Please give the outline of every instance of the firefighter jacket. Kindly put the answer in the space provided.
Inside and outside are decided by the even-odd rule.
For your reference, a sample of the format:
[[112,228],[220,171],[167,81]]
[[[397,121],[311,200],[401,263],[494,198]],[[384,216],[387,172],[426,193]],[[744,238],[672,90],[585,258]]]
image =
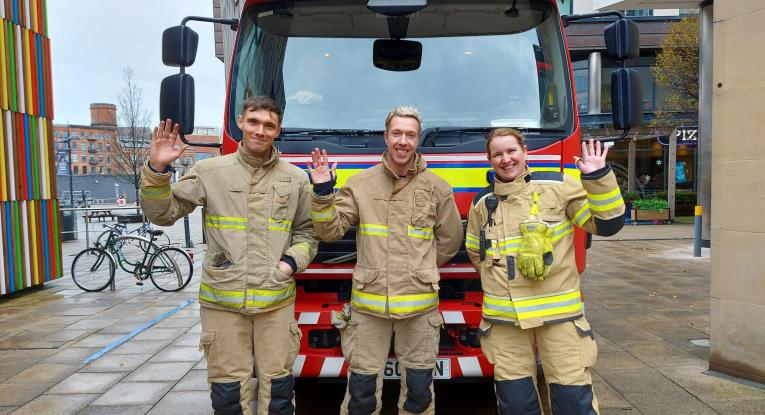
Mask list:
[[212,308],[234,310],[247,314],[251,314],[281,308],[295,301],[295,278],[280,271],[277,265],[283,256],[290,256],[294,261],[298,272],[304,271],[315,255],[318,243],[310,219],[310,184],[304,171],[280,159],[278,150],[272,147],[270,159],[265,160],[247,155],[241,145],[236,153],[199,161],[191,170],[176,183],[170,185],[170,173],[158,174],[145,165],[142,171],[141,198],[145,214],[152,222],[163,226],[170,225],[199,206],[205,206],[205,224],[208,247],[204,260],[199,296],[200,304]]
[[[620,190],[610,166],[583,176],[581,181],[557,172],[526,172],[508,184],[494,179],[494,183],[475,197],[469,215],[465,245],[471,261],[480,274],[483,291],[483,317],[488,320],[513,323],[524,329],[579,318],[583,313],[579,276],[574,254],[574,225],[594,234],[611,236],[623,227],[625,209]],[[526,278],[520,272],[515,261],[521,241],[520,224],[528,219],[533,203],[534,193],[538,194],[538,219],[553,229],[552,237],[553,255],[551,272],[542,282]],[[489,226],[486,203],[487,197],[496,197],[499,203],[493,214],[493,225]],[[485,234],[485,260],[480,259],[481,232]]]
[[461,244],[463,229],[451,187],[446,181],[427,170],[425,160],[418,154],[406,177],[399,177],[388,167],[387,154],[383,154],[383,162],[351,177],[338,192],[323,196],[312,193],[312,217],[315,229],[322,241],[331,242],[340,239],[352,226],[356,226],[357,261],[353,274],[353,285],[351,295],[352,310],[384,317],[401,318],[425,313],[438,306],[439,272],[438,267],[451,259],[457,252]]

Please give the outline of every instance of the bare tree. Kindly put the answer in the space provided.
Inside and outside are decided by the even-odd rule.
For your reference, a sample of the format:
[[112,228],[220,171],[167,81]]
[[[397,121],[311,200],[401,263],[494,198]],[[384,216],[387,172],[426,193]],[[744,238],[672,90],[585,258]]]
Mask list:
[[123,70],[123,89],[118,97],[119,115],[119,126],[117,135],[116,156],[120,181],[133,186],[137,203],[139,201],[140,177],[140,171],[147,155],[151,140],[150,124],[151,120],[151,112],[144,107],[142,90],[136,83],[133,70],[127,65]]

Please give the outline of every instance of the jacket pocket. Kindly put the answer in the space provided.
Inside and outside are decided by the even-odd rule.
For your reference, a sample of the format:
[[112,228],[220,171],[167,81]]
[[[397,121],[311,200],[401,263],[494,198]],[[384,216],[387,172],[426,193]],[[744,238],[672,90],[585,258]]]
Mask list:
[[437,291],[439,290],[439,286],[440,274],[437,268],[430,268],[426,269],[420,269],[414,271],[414,275],[417,281],[421,284],[425,286],[424,288],[428,290]]
[[431,345],[431,353],[433,354],[432,358],[435,358],[438,352],[440,339],[441,327],[443,326],[444,322],[442,315],[435,309],[435,314],[429,317],[428,318],[428,323],[431,333],[431,337],[430,338],[433,343]]
[[353,272],[353,285],[356,290],[363,290],[366,285],[375,281],[379,275],[379,271],[376,269],[364,268],[357,265]]
[[595,365],[598,354],[597,346],[594,337],[594,332],[586,318],[583,317],[573,321],[575,327],[580,339],[580,358],[582,367],[591,367]]
[[205,259],[205,268],[212,270],[224,270],[230,268],[233,264],[231,257],[229,253],[225,251],[220,251],[213,254],[208,255]]
[[272,202],[271,217],[277,221],[283,221],[289,218],[289,205],[291,189],[291,183],[285,182],[281,182],[273,185],[273,193]]
[[272,269],[271,280],[278,285],[283,285],[287,283],[290,283],[293,278],[293,276],[285,273],[281,271],[278,265],[274,265]]
[[431,192],[424,189],[416,189],[413,195],[413,199],[411,220],[411,224],[416,227],[423,228],[432,228],[436,220],[436,207]]
[[346,361],[350,364],[354,356],[357,343],[357,337],[358,321],[351,319],[344,328],[340,329],[342,353]]

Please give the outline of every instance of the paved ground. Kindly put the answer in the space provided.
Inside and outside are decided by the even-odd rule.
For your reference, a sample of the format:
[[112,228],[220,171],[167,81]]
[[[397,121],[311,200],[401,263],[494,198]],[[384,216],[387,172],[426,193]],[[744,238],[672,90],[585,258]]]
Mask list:
[[[120,273],[116,292],[83,293],[68,278],[39,289],[0,300],[0,414],[210,414],[203,355],[197,349],[200,327],[196,301],[89,364],[81,361],[112,342],[162,314],[195,298],[199,283],[198,272],[187,289],[177,294],[160,293],[149,284],[137,287],[131,277]],[[748,385],[706,374],[708,349],[690,342],[709,338],[709,251],[704,249],[704,258],[692,258],[692,225],[626,226],[617,240],[594,240],[583,282],[588,305],[587,315],[596,331],[600,354],[594,373],[595,387],[603,414],[765,414],[765,391],[761,385]],[[494,414],[493,389],[489,383],[467,384],[437,384],[438,414]],[[298,381],[298,414],[335,414],[343,394],[343,385]],[[395,414],[396,384],[386,384],[384,414]],[[81,241],[64,243],[64,258],[69,260],[85,244]],[[201,223],[198,214],[192,216],[192,233],[198,254],[205,248],[197,242]],[[182,224],[167,230],[175,241],[182,240]]]

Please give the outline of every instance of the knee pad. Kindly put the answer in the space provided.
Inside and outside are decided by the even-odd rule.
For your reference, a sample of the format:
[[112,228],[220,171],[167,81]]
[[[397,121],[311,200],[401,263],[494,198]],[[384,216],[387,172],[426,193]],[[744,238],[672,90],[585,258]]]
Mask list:
[[268,409],[269,411],[269,415],[293,415],[295,410],[293,403],[295,382],[292,374],[284,377],[271,380],[271,398]]
[[403,409],[413,413],[423,413],[428,407],[433,399],[430,387],[433,380],[432,373],[432,369],[420,369],[406,368],[406,376],[407,398],[403,405]]
[[211,400],[215,415],[241,415],[243,412],[240,402],[240,383],[238,382],[219,383],[213,382],[211,385]]
[[374,413],[377,404],[377,400],[375,395],[377,379],[377,374],[367,375],[350,372],[348,383],[348,388],[350,396],[348,407],[349,415],[369,415]]
[[495,384],[496,393],[498,404],[498,411],[500,415],[541,415],[541,409],[539,405],[538,395],[532,377],[521,378],[523,379],[496,381]]
[[593,399],[593,394],[592,385],[571,385],[549,384],[550,392],[552,415],[595,415],[597,414],[592,405]]

